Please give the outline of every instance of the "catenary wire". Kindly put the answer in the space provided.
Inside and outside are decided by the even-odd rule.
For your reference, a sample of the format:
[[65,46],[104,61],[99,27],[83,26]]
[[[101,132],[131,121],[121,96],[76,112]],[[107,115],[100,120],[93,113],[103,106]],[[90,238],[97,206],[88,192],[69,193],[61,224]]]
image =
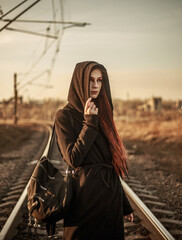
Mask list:
[[23,4],[27,1],[29,0],[24,0],[24,1],[17,5],[13,8],[4,14],[0,17],[0,20],[4,17],[6,16],[17,8]]
[[36,1],[28,7],[25,9],[20,13],[12,19],[4,26],[0,29],[0,31],[1,31],[7,28],[7,26],[8,26],[18,18],[26,12],[35,5],[42,0],[38,0]]

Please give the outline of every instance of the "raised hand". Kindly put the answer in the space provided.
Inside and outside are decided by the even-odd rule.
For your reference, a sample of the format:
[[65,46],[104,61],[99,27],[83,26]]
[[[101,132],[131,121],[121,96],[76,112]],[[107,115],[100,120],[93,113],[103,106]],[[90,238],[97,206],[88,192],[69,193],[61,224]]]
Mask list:
[[91,102],[92,98],[90,98],[86,101],[84,109],[84,114],[87,114],[92,115],[90,114],[98,115],[98,109],[94,103],[95,102]]

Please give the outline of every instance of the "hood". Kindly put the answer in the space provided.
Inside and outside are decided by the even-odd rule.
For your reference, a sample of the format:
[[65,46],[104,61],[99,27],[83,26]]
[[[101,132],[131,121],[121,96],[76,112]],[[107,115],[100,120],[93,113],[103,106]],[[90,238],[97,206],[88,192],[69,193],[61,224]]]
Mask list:
[[[77,64],[76,64],[70,85],[68,96],[68,102],[78,111],[83,113],[84,111],[84,107],[87,100],[90,96],[89,95],[89,80],[92,69],[97,67],[101,70],[103,77],[103,84],[101,90],[102,92],[104,88],[107,96],[112,109],[113,111],[113,107],[111,95],[110,86],[107,72],[104,66],[96,62],[92,61],[84,61],[86,62],[81,62]],[[98,99],[100,95],[101,94],[99,94]]]

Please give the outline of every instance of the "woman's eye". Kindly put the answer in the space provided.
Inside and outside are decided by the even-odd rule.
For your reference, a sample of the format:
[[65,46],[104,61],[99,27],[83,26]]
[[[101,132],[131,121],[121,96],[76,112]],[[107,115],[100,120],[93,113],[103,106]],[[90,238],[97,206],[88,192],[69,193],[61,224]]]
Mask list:
[[96,82],[94,81],[98,82],[102,82],[102,78],[100,78],[96,80],[94,78],[90,78],[91,83],[92,82]]

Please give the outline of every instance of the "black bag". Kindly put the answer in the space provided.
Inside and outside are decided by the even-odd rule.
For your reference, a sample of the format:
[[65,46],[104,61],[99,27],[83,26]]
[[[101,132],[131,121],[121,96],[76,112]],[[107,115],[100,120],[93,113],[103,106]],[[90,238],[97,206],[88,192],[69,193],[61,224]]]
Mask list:
[[[61,152],[57,143],[56,135],[55,130],[55,125],[54,125],[51,139],[49,148],[48,155],[41,158],[37,164],[31,177],[30,182],[27,189],[28,199],[27,205],[29,212],[29,226],[32,227],[31,220],[32,216],[35,222],[34,226],[36,227],[38,223],[46,223],[46,228],[48,235],[54,235],[55,231],[56,222],[64,218],[70,205],[72,197],[72,175],[75,171],[70,167],[63,161]],[[63,165],[64,170],[64,174],[55,167],[48,158],[54,159],[61,160]],[[71,121],[72,126],[74,121],[70,115]]]
[[57,168],[53,166],[53,165],[48,158],[44,156],[37,164],[33,173],[31,177],[30,183],[27,189],[28,197],[28,202],[27,206],[30,213],[36,220],[36,222],[52,223],[64,218],[65,214],[69,207],[71,201],[72,195],[72,174],[70,169],[65,178]]

